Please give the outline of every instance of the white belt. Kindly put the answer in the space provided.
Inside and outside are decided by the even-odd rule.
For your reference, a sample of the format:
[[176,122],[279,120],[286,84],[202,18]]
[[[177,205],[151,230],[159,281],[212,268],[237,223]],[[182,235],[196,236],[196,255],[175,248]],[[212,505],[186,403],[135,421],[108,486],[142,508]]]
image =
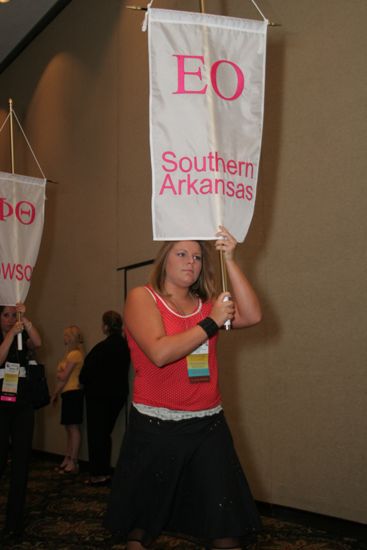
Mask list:
[[[19,372],[19,377],[26,377],[26,371],[25,367],[21,366]],[[2,379],[4,378],[5,368],[0,368],[0,379]]]

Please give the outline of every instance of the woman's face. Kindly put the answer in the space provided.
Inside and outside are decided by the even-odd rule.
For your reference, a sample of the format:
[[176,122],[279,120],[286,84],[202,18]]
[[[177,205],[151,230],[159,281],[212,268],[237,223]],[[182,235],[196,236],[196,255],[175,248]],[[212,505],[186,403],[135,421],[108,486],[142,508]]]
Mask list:
[[66,329],[64,332],[64,338],[63,336],[64,341],[64,345],[68,345],[68,344],[70,340],[70,336],[68,331]]
[[16,308],[12,306],[5,306],[3,310],[0,315],[0,319],[1,329],[4,334],[8,333],[9,331],[14,325],[16,321],[17,317]]
[[196,282],[200,274],[202,267],[202,252],[199,243],[195,241],[180,241],[175,243],[169,252],[167,257],[166,268],[166,282],[177,284],[179,286],[189,287]]

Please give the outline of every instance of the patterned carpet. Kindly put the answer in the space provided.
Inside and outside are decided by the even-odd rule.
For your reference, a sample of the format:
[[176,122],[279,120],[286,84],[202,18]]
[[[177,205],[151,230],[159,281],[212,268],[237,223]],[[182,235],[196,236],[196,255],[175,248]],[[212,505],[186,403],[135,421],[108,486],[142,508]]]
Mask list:
[[[0,546],[4,549],[52,550],[56,549],[73,550],[98,550],[102,549],[125,550],[125,545],[114,542],[109,533],[101,526],[109,487],[96,488],[85,485],[87,474],[82,472],[76,476],[59,475],[55,470],[56,462],[49,457],[35,456],[32,465],[28,489],[26,527],[23,541],[16,544]],[[347,534],[337,536],[338,530],[311,528],[309,522],[287,521],[262,514],[264,528],[256,541],[248,545],[248,550],[367,550],[367,545],[361,536],[362,530],[349,529]],[[161,536],[155,544],[154,550],[204,550],[189,542]],[[7,490],[7,478],[1,480],[0,507],[0,527],[4,522],[4,514]]]

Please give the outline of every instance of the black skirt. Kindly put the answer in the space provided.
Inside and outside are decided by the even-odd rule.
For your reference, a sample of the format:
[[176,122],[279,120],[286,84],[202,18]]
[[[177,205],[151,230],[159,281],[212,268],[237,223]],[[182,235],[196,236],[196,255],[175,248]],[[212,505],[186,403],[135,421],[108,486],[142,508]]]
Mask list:
[[125,435],[119,459],[115,470],[105,523],[106,527],[121,537],[121,541],[136,540],[148,548],[162,532],[195,541],[201,544],[224,549],[237,547],[261,527],[260,518],[234,448],[232,438],[223,414],[219,413],[212,416],[178,421],[164,421],[141,414],[132,407],[127,431]]
[[81,424],[83,420],[83,401],[84,395],[82,390],[69,390],[61,394],[62,401],[61,414],[61,419],[60,423],[63,425],[72,425]]

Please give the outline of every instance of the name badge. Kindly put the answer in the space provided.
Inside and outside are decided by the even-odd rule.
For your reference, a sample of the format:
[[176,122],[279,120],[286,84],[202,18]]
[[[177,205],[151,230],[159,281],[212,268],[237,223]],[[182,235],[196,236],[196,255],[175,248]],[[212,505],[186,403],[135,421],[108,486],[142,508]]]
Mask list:
[[210,381],[210,375],[208,357],[209,359],[209,346],[208,341],[206,341],[196,349],[187,356],[187,367],[188,375],[190,383],[206,382]]
[[20,364],[7,362],[5,364],[2,392],[0,396],[0,401],[16,402],[20,369]]

